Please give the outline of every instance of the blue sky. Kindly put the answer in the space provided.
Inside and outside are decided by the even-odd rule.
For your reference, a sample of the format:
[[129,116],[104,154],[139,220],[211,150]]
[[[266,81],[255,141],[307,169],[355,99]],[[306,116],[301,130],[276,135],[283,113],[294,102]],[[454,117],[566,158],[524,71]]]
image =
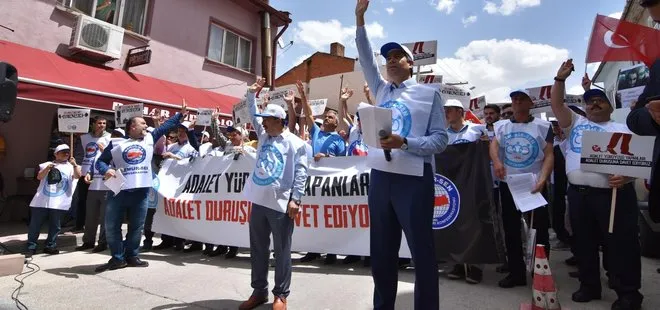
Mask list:
[[[473,94],[486,94],[489,103],[505,100],[510,89],[539,86],[550,84],[562,60],[568,57],[575,58],[576,71],[569,81],[569,89],[577,90],[585,67],[584,60],[588,40],[596,14],[613,15],[622,11],[625,5],[624,0],[401,0],[371,0],[366,20],[370,37],[375,48],[389,41],[405,42],[438,40],[438,64],[430,68],[451,82],[468,81],[475,88]],[[280,10],[292,12],[293,23],[283,37],[285,43],[294,42],[292,46],[278,50],[277,67],[277,77],[306,57],[317,51],[329,52],[330,42],[342,42],[346,47],[346,57],[358,57],[354,46],[355,6],[356,0],[271,0],[271,5]],[[598,65],[590,65],[588,72],[593,73]]]

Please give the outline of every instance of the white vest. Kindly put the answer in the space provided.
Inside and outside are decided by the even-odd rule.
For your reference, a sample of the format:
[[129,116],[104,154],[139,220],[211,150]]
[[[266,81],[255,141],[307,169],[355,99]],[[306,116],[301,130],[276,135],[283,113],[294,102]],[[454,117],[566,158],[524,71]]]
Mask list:
[[[295,173],[295,154],[302,148],[306,148],[304,141],[287,131],[284,131],[281,143],[276,143],[272,144],[259,138],[259,148],[256,160],[256,165],[246,185],[244,193],[245,197],[253,203],[281,212],[286,213],[292,189],[291,187],[285,188],[281,188],[283,178],[293,181]],[[263,138],[268,137],[264,134]]]
[[466,123],[460,131],[456,132],[450,127],[447,128],[448,140],[448,145],[467,143],[478,141],[484,133],[486,129],[485,125],[478,125],[470,123]]
[[182,158],[186,158],[191,157],[195,155],[196,151],[190,144],[187,140],[184,144],[175,143],[170,145],[167,147],[167,151],[173,154]]
[[[48,184],[46,176],[41,180],[37,191],[30,204],[31,207],[35,207],[62,210],[68,210],[71,206],[72,198],[78,180],[73,178],[74,170],[73,166],[69,162],[64,163],[55,163],[54,169],[58,169],[61,174],[61,181],[56,184]],[[52,162],[46,162],[39,165],[40,171],[46,168]]]
[[366,156],[368,153],[368,147],[363,141],[362,134],[357,126],[352,126],[349,132],[349,144],[347,148],[347,156]]
[[100,156],[102,152],[101,149],[107,147],[110,141],[110,136],[105,134],[105,133],[100,137],[94,137],[90,134],[85,134],[81,136],[81,144],[83,148],[84,152],[83,151],[84,156],[81,165],[81,169],[83,177],[89,171],[91,166]]
[[605,188],[609,188],[608,176],[605,174],[581,171],[580,168],[580,163],[582,144],[583,131],[608,132],[616,132],[631,133],[627,125],[610,121],[603,123],[597,123],[590,121],[586,118],[576,114],[572,116],[576,118],[568,136],[560,146],[565,155],[566,167],[566,171],[569,181],[576,185],[584,185]]
[[[407,138],[415,138],[425,136],[429,125],[431,108],[437,89],[421,84],[416,84],[397,91],[401,91],[400,95],[396,95],[397,90],[394,90],[390,96],[388,87],[383,88],[377,95],[377,101],[380,107],[388,108],[392,110],[392,133]],[[419,176],[423,176],[424,157],[398,149],[391,150],[391,161],[387,162],[382,149],[373,148],[368,151],[368,156],[367,167],[387,172],[408,175]],[[383,102],[383,97],[391,98],[389,101]]]
[[154,143],[152,134],[148,134],[141,140],[136,140],[130,139],[116,146],[113,143],[112,156],[114,165],[119,169],[126,178],[126,182],[121,190],[140,188],[152,187],[152,169],[151,165]]
[[513,123],[509,120],[500,120],[494,124],[494,129],[499,146],[499,156],[505,166],[507,174],[534,173],[536,174],[540,172],[543,164],[544,157],[544,149],[547,144],[546,139],[551,123],[535,117],[530,123]]
[[199,156],[202,157],[212,152],[213,149],[212,144],[213,143],[208,142],[199,146]]
[[90,185],[89,186],[89,190],[98,191],[106,191],[110,190],[105,186],[104,181],[104,175],[99,172],[96,165],[96,160],[90,170],[91,172],[92,170],[92,181]]

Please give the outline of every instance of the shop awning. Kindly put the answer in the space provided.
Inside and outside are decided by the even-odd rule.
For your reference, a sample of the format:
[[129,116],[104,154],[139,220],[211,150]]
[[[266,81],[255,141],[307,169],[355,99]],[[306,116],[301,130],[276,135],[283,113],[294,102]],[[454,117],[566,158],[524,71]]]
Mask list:
[[241,99],[217,93],[121,70],[100,66],[94,66],[63,57],[53,53],[6,41],[0,40],[0,61],[8,62],[17,68],[19,75],[18,97],[21,99],[47,103],[90,108],[100,110],[113,111],[113,105],[141,103],[150,108],[157,108],[172,111],[178,110],[184,97],[190,108],[211,108],[220,107],[222,114],[231,115],[233,104]]

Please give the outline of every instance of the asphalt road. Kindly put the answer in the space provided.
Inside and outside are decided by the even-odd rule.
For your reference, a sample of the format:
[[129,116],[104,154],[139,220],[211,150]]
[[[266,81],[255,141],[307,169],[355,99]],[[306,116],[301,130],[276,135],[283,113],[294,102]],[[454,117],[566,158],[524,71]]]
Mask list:
[[[19,298],[30,309],[152,309],[156,310],[173,309],[234,309],[251,294],[249,257],[245,251],[234,260],[227,260],[223,257],[209,258],[197,253],[176,253],[172,251],[142,253],[142,258],[150,263],[149,268],[128,268],[96,274],[93,269],[109,259],[108,251],[98,254],[86,252],[73,252],[74,242],[80,243],[81,234],[75,235],[60,235],[59,243],[62,253],[54,256],[39,254],[32,260],[41,270],[26,279]],[[301,264],[294,260],[294,271],[289,299],[289,309],[370,309],[373,291],[373,286],[369,271],[360,264],[324,266],[320,260],[312,263]],[[449,281],[442,274],[440,280],[441,309],[519,309],[520,304],[531,300],[531,279],[528,286],[511,289],[501,289],[495,284],[503,275],[495,272],[495,266],[488,265],[484,273],[484,281],[477,285],[470,285],[462,281]],[[612,290],[604,289],[603,300],[584,304],[573,303],[570,299],[570,294],[578,288],[578,282],[567,275],[573,269],[562,262],[571,253],[555,250],[551,257],[551,267],[559,292],[559,299],[564,309],[609,309],[616,296]],[[660,265],[660,261],[643,258],[643,279],[644,309],[660,309],[660,275],[655,271]],[[411,269],[399,272],[397,309],[412,309],[414,273]],[[2,277],[0,281],[0,309],[16,309],[9,295],[20,285],[11,277]],[[26,239],[26,234],[7,235],[0,232],[0,240],[14,250],[21,250]],[[269,303],[258,309],[270,309]],[[270,279],[272,284],[273,273],[271,268]],[[603,274],[603,286],[607,282]]]

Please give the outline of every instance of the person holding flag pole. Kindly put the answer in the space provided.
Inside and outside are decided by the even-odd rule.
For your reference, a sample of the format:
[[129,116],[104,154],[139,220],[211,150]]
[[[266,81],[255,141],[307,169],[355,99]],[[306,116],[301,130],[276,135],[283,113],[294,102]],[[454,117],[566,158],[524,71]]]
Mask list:
[[[117,145],[112,140],[97,160],[97,166],[99,173],[103,174],[105,179],[116,177],[117,173],[121,173],[126,179],[120,192],[109,196],[106,208],[105,226],[107,243],[111,251],[111,258],[108,262],[96,268],[97,273],[107,270],[113,270],[128,267],[147,267],[148,263],[138,257],[139,247],[148,207],[148,193],[153,184],[152,160],[155,142],[168,132],[180,126],[181,121],[187,113],[187,107],[184,100],[180,112],[175,115],[150,133],[146,132],[148,127],[144,117],[133,117],[127,121],[125,128],[126,132],[126,139]],[[124,243],[121,226],[127,210],[129,215],[128,220],[128,231]],[[112,162],[115,168],[109,167]]]
[[439,292],[438,273],[432,227],[435,195],[433,163],[435,154],[445,150],[448,140],[443,107],[444,101],[437,89],[417,83],[413,76],[414,58],[409,49],[399,43],[391,42],[381,46],[381,55],[387,59],[387,81],[382,77],[366,32],[365,16],[370,0],[358,0],[355,8],[356,22],[356,44],[361,65],[367,82],[375,97],[374,103],[382,108],[389,108],[392,112],[392,133],[380,139],[381,148],[370,148],[367,155],[371,173],[368,200],[370,216],[370,251],[374,292],[373,309],[394,309],[397,294],[398,256],[403,231],[409,246],[415,269],[414,309],[439,309]]
[[[583,131],[630,133],[627,126],[611,120],[613,105],[602,90],[596,89],[587,90],[583,96],[586,106],[586,117],[579,116],[566,106],[563,99],[565,94],[565,82],[573,70],[573,62],[571,58],[560,66],[552,89],[551,98],[552,110],[566,136],[565,144],[566,171],[569,184],[568,195],[571,225],[574,235],[574,245],[579,271],[580,289],[571,295],[574,302],[588,302],[595,299],[601,299],[600,262],[597,236],[604,236],[603,260],[608,262],[609,281],[619,297],[612,305],[612,309],[641,309],[643,295],[638,291],[641,287],[641,251],[639,242],[638,211],[637,199],[633,184],[634,179],[629,177],[582,171],[580,165]],[[608,232],[611,208],[617,208],[614,216],[615,230]]]

